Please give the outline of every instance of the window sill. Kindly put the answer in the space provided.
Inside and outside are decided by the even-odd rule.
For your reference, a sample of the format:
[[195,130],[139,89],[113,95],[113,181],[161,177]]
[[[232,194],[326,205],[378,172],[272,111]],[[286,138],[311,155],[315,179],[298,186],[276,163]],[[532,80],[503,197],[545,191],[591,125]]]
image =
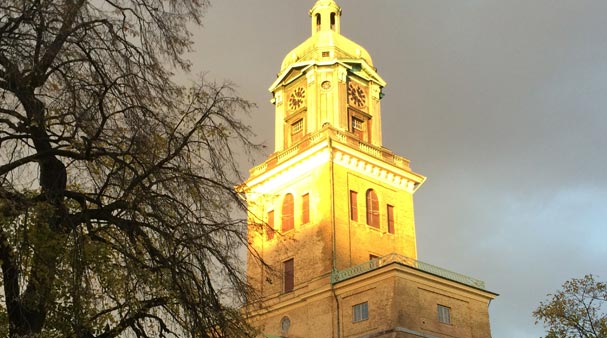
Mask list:
[[366,318],[364,319],[363,319],[356,321],[352,321],[352,324],[363,323],[361,322],[366,322],[370,319]]

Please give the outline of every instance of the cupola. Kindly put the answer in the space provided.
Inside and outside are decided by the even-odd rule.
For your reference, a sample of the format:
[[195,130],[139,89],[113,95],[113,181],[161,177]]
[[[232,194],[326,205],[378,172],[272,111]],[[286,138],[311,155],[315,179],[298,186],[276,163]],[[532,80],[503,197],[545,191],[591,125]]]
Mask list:
[[350,62],[356,60],[365,64],[360,66],[369,69],[373,72],[375,72],[372,59],[367,50],[360,45],[347,38],[340,33],[341,9],[335,1],[331,0],[318,0],[310,10],[309,13],[311,20],[311,36],[298,46],[289,52],[282,61],[279,77],[286,72],[288,72],[290,67],[295,66],[307,65],[320,62],[325,63],[331,61]]
[[312,28],[311,36],[298,46],[289,52],[283,60],[278,76],[269,89],[273,96],[272,101],[275,105],[275,148],[276,152],[291,148],[304,141],[308,136],[321,131],[327,126],[340,131],[346,132],[358,141],[378,147],[382,147],[380,102],[382,89],[386,84],[376,71],[369,53],[359,44],[347,38],[340,33],[341,9],[334,0],[317,0],[309,12]]
[[341,8],[332,0],[318,0],[310,11],[312,35],[322,31],[326,31],[330,30],[339,33],[340,31],[340,24]]

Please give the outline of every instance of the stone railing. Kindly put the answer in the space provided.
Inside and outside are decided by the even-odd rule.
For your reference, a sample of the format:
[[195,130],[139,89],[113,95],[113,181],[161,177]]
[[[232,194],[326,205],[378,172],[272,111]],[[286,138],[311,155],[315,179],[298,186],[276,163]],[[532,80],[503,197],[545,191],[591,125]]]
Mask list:
[[289,148],[273,154],[263,163],[250,169],[250,173],[253,177],[264,172],[269,168],[281,163],[298,154],[302,151],[312,146],[330,138],[336,142],[347,145],[353,148],[403,169],[409,170],[410,163],[408,159],[396,155],[389,150],[385,148],[373,145],[362,141],[355,136],[350,132],[338,130],[330,126],[328,126],[317,132],[306,135],[303,139]]
[[381,150],[366,143],[358,141],[358,148],[362,151],[375,157],[380,158],[382,157],[382,153]]
[[396,254],[390,254],[385,256],[371,260],[367,262],[339,271],[333,272],[332,275],[331,280],[333,284],[346,280],[393,263],[402,264],[427,273],[476,288],[485,290],[485,282],[468,276],[451,271],[423,262],[411,258]]

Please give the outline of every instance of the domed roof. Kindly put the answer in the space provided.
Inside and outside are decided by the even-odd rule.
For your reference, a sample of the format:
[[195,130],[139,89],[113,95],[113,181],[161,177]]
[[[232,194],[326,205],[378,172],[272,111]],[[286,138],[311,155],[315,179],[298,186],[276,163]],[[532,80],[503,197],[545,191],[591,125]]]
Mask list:
[[312,20],[312,36],[288,53],[283,60],[281,67],[281,73],[294,64],[299,63],[306,63],[311,61],[323,62],[321,61],[352,59],[363,59],[369,66],[373,67],[371,56],[363,47],[340,34],[340,22],[341,8],[332,0],[318,0],[310,11],[310,16]]
[[327,60],[326,54],[328,51],[331,59],[363,59],[369,66],[373,67],[372,59],[367,50],[358,44],[352,41],[340,34],[333,31],[326,31],[317,33],[289,52],[283,60],[281,67],[281,72],[285,70],[290,66],[296,63],[308,61],[320,61]]

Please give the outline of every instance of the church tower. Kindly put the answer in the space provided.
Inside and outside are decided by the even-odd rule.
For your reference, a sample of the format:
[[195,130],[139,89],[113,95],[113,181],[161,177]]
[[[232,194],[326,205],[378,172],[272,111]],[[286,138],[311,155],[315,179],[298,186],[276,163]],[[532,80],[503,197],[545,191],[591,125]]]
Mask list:
[[249,178],[243,186],[249,206],[249,236],[250,250],[246,276],[261,298],[248,304],[249,321],[269,337],[490,337],[487,303],[496,295],[485,290],[483,282],[417,261],[413,196],[426,178],[411,170],[409,161],[382,146],[380,102],[385,81],[378,74],[369,53],[340,33],[341,9],[333,0],[318,0],[310,10],[311,36],[285,56],[277,78],[269,89],[275,106],[275,151],[265,162],[251,169]]

